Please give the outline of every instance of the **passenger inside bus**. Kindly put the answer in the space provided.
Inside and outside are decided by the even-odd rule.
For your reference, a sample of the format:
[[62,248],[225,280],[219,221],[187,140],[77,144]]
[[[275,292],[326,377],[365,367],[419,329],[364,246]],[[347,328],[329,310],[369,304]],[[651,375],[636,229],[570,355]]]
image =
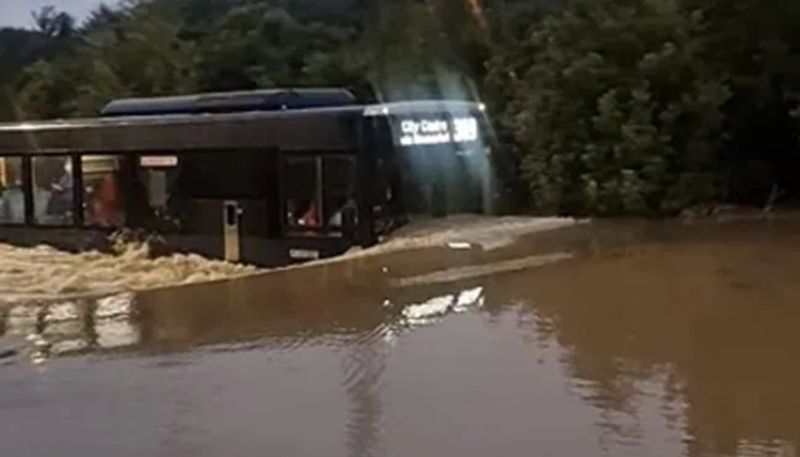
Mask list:
[[63,172],[56,182],[52,183],[49,191],[49,198],[46,206],[47,222],[55,224],[61,222],[70,223],[72,218],[73,211],[74,179],[73,181],[72,161],[68,160],[64,163]]
[[319,214],[319,210],[316,203],[312,201],[308,206],[308,208],[303,215],[297,222],[299,226],[311,229],[317,229],[321,228],[321,219]]
[[89,219],[90,223],[104,227],[120,227],[124,222],[124,204],[120,190],[117,170],[106,174],[96,183],[96,187],[92,188],[87,192],[90,196],[89,215]]
[[[288,203],[287,213],[288,219],[292,225],[303,228],[317,230],[323,228],[323,220],[318,206],[316,202],[309,202],[299,205],[292,201]],[[355,212],[355,202],[353,198],[341,199],[332,207],[337,208],[327,220],[327,226],[333,229],[342,229],[346,226],[354,224]],[[306,209],[301,213],[295,212],[296,207]],[[298,217],[297,218],[297,214],[302,214]]]

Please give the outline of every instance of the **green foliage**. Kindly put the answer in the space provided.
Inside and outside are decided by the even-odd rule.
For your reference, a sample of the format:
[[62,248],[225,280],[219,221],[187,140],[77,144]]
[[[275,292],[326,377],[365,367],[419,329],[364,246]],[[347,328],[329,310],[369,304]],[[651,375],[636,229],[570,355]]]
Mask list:
[[48,60],[40,60],[25,71],[18,93],[18,101],[24,116],[32,118],[61,117],[75,115],[91,115],[112,98],[135,94],[161,94],[189,92],[196,88],[195,53],[193,44],[180,39],[180,27],[175,20],[156,11],[142,7],[125,12],[125,20],[114,27],[99,27],[81,37],[80,44]]
[[725,107],[724,152],[724,167],[726,175],[726,198],[733,201],[764,205],[779,187],[779,193],[800,196],[800,182],[797,178],[800,162],[797,139],[800,135],[800,124],[790,115],[800,104],[800,7],[800,3],[780,0],[740,0],[712,3],[695,0],[683,0],[685,7],[702,8],[707,19],[708,29],[701,41],[703,56],[707,63],[717,71],[729,74],[733,97]]
[[[69,42],[69,48],[28,68],[18,90],[18,101],[28,118],[92,114],[111,98],[128,95],[140,96],[201,90],[212,91],[282,86],[345,86],[368,98],[375,93],[385,99],[416,97],[475,97],[483,59],[475,28],[463,26],[471,21],[464,5],[446,0],[436,0],[423,4],[410,0],[333,0],[323,3],[305,0],[128,0],[115,10],[106,6],[98,8]],[[43,29],[56,30],[58,22],[73,23],[49,8],[38,14]]]
[[[17,86],[16,102],[25,118],[37,118],[94,114],[110,99],[123,96],[137,96],[282,86],[342,85],[365,93],[367,62],[355,55],[356,32],[350,18],[341,15],[333,24],[310,19],[301,21],[286,9],[291,2],[243,0],[234,1],[206,0],[162,0],[144,1],[130,0],[115,9],[104,6],[96,10],[77,33],[78,37],[64,42],[68,46],[52,58],[45,59],[29,66]],[[50,9],[40,12],[42,27],[49,28],[63,16]],[[309,10],[304,16],[315,17]]]
[[535,209],[546,213],[645,214],[672,213],[689,206],[714,200],[720,192],[715,140],[722,122],[721,108],[730,96],[725,78],[710,70],[703,60],[697,39],[705,31],[701,13],[684,13],[671,2],[644,0],[628,2],[597,1],[580,3],[562,14],[550,15],[528,32],[520,47],[511,57],[501,56],[491,62],[490,80],[507,81],[505,97],[511,101],[503,112],[502,123],[511,132],[521,160],[521,172],[528,185]]
[[353,30],[317,22],[301,23],[287,11],[262,2],[235,7],[222,16],[212,27],[212,31],[199,42],[199,65],[203,86],[216,89],[242,89],[260,87],[337,84],[347,85],[355,75],[343,51],[346,44],[353,40]]
[[63,38],[71,36],[75,33],[75,20],[70,15],[63,12],[59,12],[52,6],[47,6],[32,13],[32,15],[38,31],[46,36],[56,38]]
[[0,31],[0,86],[13,95],[13,103],[0,103],[0,118],[13,119],[92,115],[111,98],[280,86],[344,86],[363,96],[386,100],[445,97],[484,100],[490,108],[501,147],[495,156],[502,180],[540,213],[671,214],[691,206],[725,200],[758,202],[767,195],[800,194],[798,139],[800,130],[800,3],[781,0],[533,0],[125,0],[119,6],[98,8],[79,28],[69,16],[47,8],[35,14],[38,31]]
[[47,53],[52,42],[50,38],[36,31],[22,30],[5,28],[0,30],[0,118],[12,119],[16,117],[16,101],[13,96],[14,88],[18,78],[23,69]]

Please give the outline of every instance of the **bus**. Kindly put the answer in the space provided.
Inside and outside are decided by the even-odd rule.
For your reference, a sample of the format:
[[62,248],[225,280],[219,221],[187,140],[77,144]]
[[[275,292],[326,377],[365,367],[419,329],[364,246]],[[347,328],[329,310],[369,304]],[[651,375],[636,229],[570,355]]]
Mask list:
[[211,258],[271,267],[335,256],[357,246],[370,247],[415,215],[443,216],[448,214],[489,212],[491,204],[491,156],[483,104],[445,99],[363,105],[346,89],[317,89],[281,89],[118,100],[109,103],[96,118],[0,124],[0,242],[21,246],[49,245],[70,251],[109,250],[111,235],[123,231],[157,237],[167,252],[195,253]]

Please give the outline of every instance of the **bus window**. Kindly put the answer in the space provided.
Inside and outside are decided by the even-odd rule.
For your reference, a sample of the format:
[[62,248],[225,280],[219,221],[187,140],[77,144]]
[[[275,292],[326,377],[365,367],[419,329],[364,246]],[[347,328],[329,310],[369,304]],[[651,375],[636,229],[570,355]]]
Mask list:
[[135,196],[134,201],[139,200],[145,203],[139,211],[139,217],[147,221],[146,225],[163,230],[177,229],[180,225],[180,203],[176,201],[175,189],[180,174],[177,156],[161,156],[157,157],[140,157],[140,165],[134,191]]
[[356,223],[355,181],[355,162],[351,157],[308,157],[287,159],[285,163],[285,194],[286,224],[291,230],[304,232],[327,231],[340,232]]
[[295,230],[309,231],[320,230],[323,226],[321,192],[321,157],[310,157],[308,158],[291,158],[286,160],[284,177],[285,181],[286,223],[289,228]]
[[85,224],[106,227],[121,227],[125,222],[125,204],[120,185],[119,160],[113,156],[82,156],[83,184],[84,218]]
[[34,157],[32,161],[33,171],[33,187],[34,219],[37,224],[45,225],[64,226],[72,225],[74,221],[74,208],[73,189],[74,185],[71,158],[66,156],[50,156],[46,157]]
[[355,184],[356,180],[355,171],[355,163],[351,158],[343,157],[324,158],[323,165],[323,182],[324,218],[329,228],[339,230],[355,223]]
[[2,179],[0,189],[0,224],[23,224],[25,221],[25,201],[22,178],[22,158],[18,157],[11,157],[7,158],[0,158],[2,165]]
[[395,157],[387,155],[383,157],[377,157],[372,189],[373,203],[373,213],[375,220],[375,229],[378,234],[383,234],[389,232],[398,225],[403,223],[405,214],[401,197],[400,175]]

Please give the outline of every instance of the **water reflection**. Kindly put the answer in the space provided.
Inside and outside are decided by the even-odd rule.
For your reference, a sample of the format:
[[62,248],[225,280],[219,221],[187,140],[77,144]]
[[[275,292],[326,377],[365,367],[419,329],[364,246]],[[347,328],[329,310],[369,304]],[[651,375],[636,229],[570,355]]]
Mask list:
[[[800,367],[794,363],[794,349],[800,342],[796,329],[800,321],[800,248],[795,224],[717,226],[715,233],[689,232],[657,240],[640,240],[623,253],[610,252],[507,280],[507,290],[521,290],[531,283],[533,290],[525,294],[540,333],[547,335],[567,350],[562,361],[573,381],[574,391],[605,414],[615,436],[636,438],[641,404],[648,398],[660,396],[658,408],[674,422],[682,419],[689,455],[796,455],[795,446],[800,440],[800,395],[794,387],[800,380]],[[489,303],[503,303],[511,298],[490,297]],[[634,427],[629,427],[617,418],[633,418]]]
[[97,350],[106,350],[131,347],[137,345],[140,341],[138,323],[134,321],[135,313],[133,308],[135,299],[134,294],[120,294],[95,300],[24,304],[10,308],[2,321],[3,332],[1,336],[23,338],[27,344],[27,353],[33,364],[42,364],[52,357],[75,355]]
[[[368,289],[361,296],[347,289],[348,304],[343,306],[322,297],[341,297],[343,284],[334,272],[324,284],[327,294],[310,293],[308,288],[287,287],[284,279],[272,280],[269,305],[257,298],[251,288],[231,283],[227,287],[187,288],[142,295],[122,294],[94,300],[19,306],[11,309],[4,321],[6,336],[25,336],[28,356],[35,365],[45,363],[51,358],[117,350],[135,357],[139,354],[175,353],[202,348],[215,353],[223,351],[253,351],[263,348],[290,353],[305,347],[320,345],[334,348],[341,357],[341,378],[338,383],[349,400],[345,428],[348,455],[359,456],[384,455],[382,443],[384,403],[383,392],[387,359],[399,339],[419,326],[433,324],[452,313],[462,313],[483,305],[483,287],[471,287],[431,296],[433,292],[413,290]],[[181,448],[182,439],[169,439],[167,446]],[[186,389],[175,390],[178,399],[187,396]],[[194,409],[182,401],[188,412]],[[170,429],[183,430],[174,423]],[[444,303],[444,307],[438,309],[436,303]]]
[[381,437],[383,426],[382,418],[384,406],[382,397],[383,379],[386,363],[388,348],[381,338],[370,338],[359,344],[347,349],[342,365],[343,375],[342,385],[349,400],[348,418],[346,428],[347,444],[350,456],[369,457],[382,454],[382,448]]
[[[227,446],[253,456],[265,431],[242,421],[242,417],[271,418],[265,410],[276,410],[293,446],[269,448],[290,454],[299,441],[318,451],[307,432],[311,421],[328,456],[527,454],[534,448],[546,455],[684,455],[693,456],[798,455],[800,412],[800,368],[794,363],[800,320],[800,223],[742,224],[656,229],[638,225],[632,231],[594,227],[568,233],[553,246],[542,237],[510,249],[516,257],[563,250],[566,238],[577,258],[544,268],[399,287],[396,279],[415,275],[409,261],[428,265],[431,273],[453,267],[453,259],[420,257],[372,260],[231,282],[85,301],[25,305],[0,312],[0,328],[8,341],[20,341],[32,361],[82,360],[75,355],[109,354],[142,384],[162,375],[148,395],[174,406],[163,445],[175,451],[190,445],[194,455],[211,455]],[[509,252],[464,261],[505,262]],[[129,390],[120,390],[122,404],[130,408],[148,396],[125,403]],[[141,358],[156,361],[144,365],[159,371],[143,371],[135,362]],[[308,397],[317,402],[301,413],[295,410]],[[239,390],[253,396],[237,397]]]
[[483,306],[484,300],[483,294],[484,290],[483,287],[474,287],[460,292],[457,294],[447,294],[430,298],[421,303],[408,305],[402,309],[401,313],[404,318],[402,322],[407,325],[412,326],[417,326],[435,323],[440,318],[450,313],[460,313]]

